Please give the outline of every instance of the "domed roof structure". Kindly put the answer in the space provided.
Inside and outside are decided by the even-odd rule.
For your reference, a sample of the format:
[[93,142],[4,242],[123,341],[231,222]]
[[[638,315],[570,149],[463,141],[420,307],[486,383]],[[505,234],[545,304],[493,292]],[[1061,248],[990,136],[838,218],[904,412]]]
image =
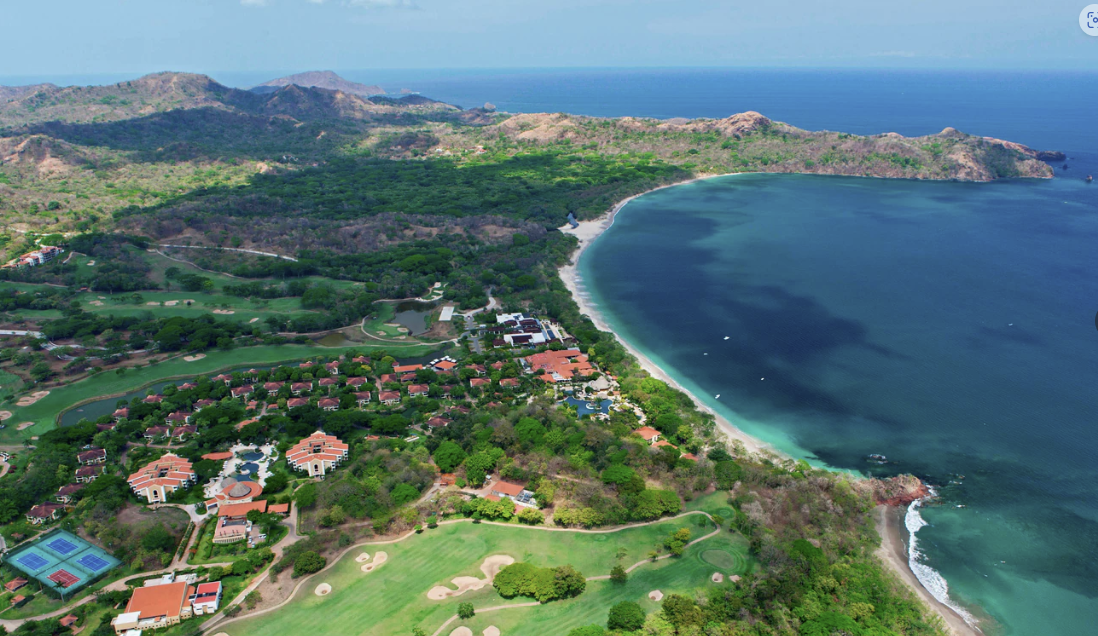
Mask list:
[[236,483],[227,493],[230,498],[236,499],[245,497],[251,493],[251,489],[243,483]]

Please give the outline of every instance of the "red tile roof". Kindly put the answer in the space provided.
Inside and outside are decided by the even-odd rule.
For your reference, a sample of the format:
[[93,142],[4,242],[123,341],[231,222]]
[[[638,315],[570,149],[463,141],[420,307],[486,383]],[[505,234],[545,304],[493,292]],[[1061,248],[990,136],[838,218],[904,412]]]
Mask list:
[[202,455],[202,459],[214,461],[222,461],[230,459],[234,456],[232,452],[224,451],[226,452],[219,452],[209,453]]
[[148,587],[140,587],[135,589],[126,609],[126,613],[140,612],[140,619],[149,619],[159,617],[175,617],[180,615],[187,595],[188,585],[184,580],[178,582]]
[[659,431],[649,426],[645,426],[633,431],[647,441],[650,441],[661,434]]
[[401,373],[413,372],[423,368],[423,366],[418,364],[414,364],[410,365],[394,366],[394,373],[400,374]]
[[498,481],[490,487],[490,490],[494,492],[499,492],[512,497],[520,495],[525,488],[521,485],[520,485],[505,481]]
[[218,506],[218,517],[245,517],[247,513],[253,510],[257,510],[260,512],[265,512],[267,508],[267,502],[263,500],[244,503],[229,503]]

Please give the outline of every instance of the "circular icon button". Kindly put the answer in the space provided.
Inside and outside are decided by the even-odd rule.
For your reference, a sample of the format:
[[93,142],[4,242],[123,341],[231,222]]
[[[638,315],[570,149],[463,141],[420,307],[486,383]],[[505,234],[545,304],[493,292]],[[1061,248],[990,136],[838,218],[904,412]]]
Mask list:
[[1098,4],[1091,4],[1083,9],[1079,17],[1080,28],[1089,36],[1098,37]]

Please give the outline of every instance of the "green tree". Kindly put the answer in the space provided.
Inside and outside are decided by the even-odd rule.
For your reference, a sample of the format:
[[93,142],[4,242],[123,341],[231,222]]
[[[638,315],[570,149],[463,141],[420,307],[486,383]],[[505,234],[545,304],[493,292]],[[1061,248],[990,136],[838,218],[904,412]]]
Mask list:
[[618,564],[612,568],[610,575],[610,580],[616,583],[625,583],[627,580],[627,573],[625,569],[622,565]]
[[638,603],[631,601],[622,601],[611,608],[609,612],[607,624],[608,629],[613,630],[635,631],[641,628],[645,622],[646,614]]
[[442,473],[452,473],[466,458],[466,453],[459,445],[452,441],[447,440],[441,443],[434,453],[433,457],[436,464]]
[[464,602],[459,604],[457,610],[458,616],[462,619],[467,619],[472,618],[475,614],[475,612],[473,604],[468,602]]

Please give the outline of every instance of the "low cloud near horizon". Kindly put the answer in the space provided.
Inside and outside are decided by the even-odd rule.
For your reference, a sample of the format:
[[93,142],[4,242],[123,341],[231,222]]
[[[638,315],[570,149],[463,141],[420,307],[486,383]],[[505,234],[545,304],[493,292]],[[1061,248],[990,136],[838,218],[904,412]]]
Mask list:
[[[352,7],[377,8],[414,8],[415,6],[411,0],[342,0],[341,4]],[[270,6],[270,0],[240,0],[241,5],[249,7],[266,7]],[[325,4],[326,0],[305,0],[307,3],[317,5]]]

